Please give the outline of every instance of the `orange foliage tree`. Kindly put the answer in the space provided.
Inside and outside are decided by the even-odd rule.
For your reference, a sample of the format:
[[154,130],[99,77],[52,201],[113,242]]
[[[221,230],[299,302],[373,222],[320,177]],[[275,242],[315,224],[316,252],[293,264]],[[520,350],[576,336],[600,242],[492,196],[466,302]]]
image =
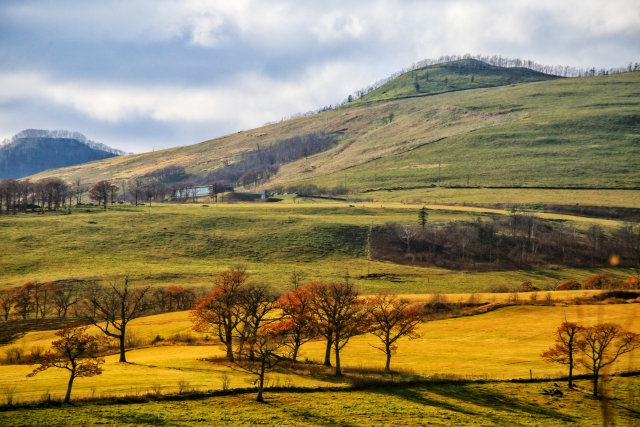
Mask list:
[[286,323],[291,339],[288,343],[291,350],[291,359],[296,362],[301,345],[318,337],[319,335],[314,323],[312,310],[314,301],[314,297],[311,285],[306,285],[284,295],[277,300],[275,306],[281,310],[284,316],[281,322]]
[[211,332],[216,333],[226,349],[226,356],[229,361],[234,362],[233,345],[234,332],[243,319],[241,304],[243,286],[247,279],[246,271],[243,267],[237,266],[220,273],[214,280],[214,287],[211,292],[198,300],[195,308],[191,313],[191,320],[194,324],[194,330],[201,332]]
[[89,377],[101,374],[103,370],[100,365],[104,363],[104,359],[98,357],[97,352],[100,345],[107,337],[97,337],[86,333],[88,326],[82,327],[71,327],[60,330],[54,334],[61,338],[52,342],[51,348],[42,354],[33,357],[29,364],[41,364],[34,371],[26,376],[31,377],[50,368],[56,368],[65,369],[70,372],[70,376],[66,393],[63,403],[70,403],[70,399],[73,383],[75,378],[84,377]]
[[640,347],[640,334],[626,331],[619,325],[614,323],[603,323],[590,327],[586,327],[583,332],[584,345],[580,348],[586,357],[583,363],[586,368],[590,370],[593,375],[593,395],[598,398],[598,382],[600,371],[604,368],[612,364],[622,355],[630,352]]
[[572,322],[569,322],[565,320],[556,331],[555,346],[550,348],[542,353],[541,356],[547,363],[558,363],[568,365],[569,369],[568,380],[568,387],[573,389],[573,370],[577,361],[577,355],[579,351],[584,345],[584,341],[580,339],[580,334],[584,331],[584,327]]
[[372,298],[367,301],[371,327],[369,331],[382,342],[383,347],[375,347],[385,353],[386,359],[385,370],[390,372],[390,363],[392,354],[397,350],[396,342],[400,337],[417,338],[421,336],[417,331],[417,327],[424,317],[424,310],[409,300],[404,298],[399,298],[396,294],[381,293],[377,296]]

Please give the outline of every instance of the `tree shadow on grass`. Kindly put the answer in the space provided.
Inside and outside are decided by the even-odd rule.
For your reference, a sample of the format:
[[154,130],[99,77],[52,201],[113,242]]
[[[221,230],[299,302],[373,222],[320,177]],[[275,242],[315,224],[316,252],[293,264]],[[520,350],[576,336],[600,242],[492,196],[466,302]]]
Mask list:
[[[553,419],[564,422],[573,422],[577,421],[572,417],[541,405],[516,398],[485,388],[479,389],[468,384],[451,384],[431,385],[422,387],[379,389],[371,390],[371,392],[393,396],[419,404],[451,411],[470,416],[477,416],[486,418],[496,425],[513,422],[502,419],[500,416],[482,411],[474,411],[474,407],[480,406],[493,411],[507,412],[513,414],[525,414],[537,417]],[[434,394],[446,399],[433,398]]]

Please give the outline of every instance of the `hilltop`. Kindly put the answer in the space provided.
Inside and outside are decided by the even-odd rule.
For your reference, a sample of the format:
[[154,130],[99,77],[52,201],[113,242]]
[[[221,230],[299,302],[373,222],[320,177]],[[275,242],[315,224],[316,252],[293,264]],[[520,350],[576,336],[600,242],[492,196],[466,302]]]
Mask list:
[[558,78],[526,69],[496,67],[468,60],[421,68],[404,74],[357,100],[336,109],[225,136],[197,144],[148,153],[107,159],[101,162],[48,171],[33,177],[57,176],[69,180],[79,177],[88,183],[103,179],[122,179],[151,174],[156,170],[170,166],[183,166],[188,180],[205,182],[208,175],[221,171],[264,148],[301,136],[322,135],[334,138],[330,148],[279,165],[266,181],[255,183],[257,187],[311,183],[323,186],[347,185],[351,190],[366,191],[375,188],[407,188],[440,184],[446,186],[522,186],[624,188],[635,187],[640,177],[639,135],[640,123],[640,72],[580,78]]
[[85,136],[77,132],[59,131],[51,131],[27,129],[0,143],[0,180],[7,178],[20,178],[35,174],[49,169],[65,167],[109,158],[125,153],[102,144],[87,140]]

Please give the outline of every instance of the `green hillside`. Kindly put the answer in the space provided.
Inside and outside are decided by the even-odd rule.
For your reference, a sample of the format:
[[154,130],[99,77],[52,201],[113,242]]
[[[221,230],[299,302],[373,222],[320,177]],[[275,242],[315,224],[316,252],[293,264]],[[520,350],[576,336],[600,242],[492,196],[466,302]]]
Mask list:
[[[282,165],[277,173],[259,187],[305,183],[328,186],[346,183],[351,190],[360,191],[373,189],[375,176],[376,188],[402,188],[436,185],[440,169],[441,184],[447,186],[527,186],[623,188],[637,187],[640,180],[640,72],[571,79],[557,79],[527,70],[491,67],[473,68],[453,63],[428,68],[433,91],[416,94],[412,81],[428,69],[402,75],[361,99],[334,110],[237,133],[197,144],[149,153],[119,157],[39,174],[33,177],[57,176],[70,180],[80,176],[86,183],[104,179],[120,180],[143,175],[170,165],[184,166],[191,179],[220,170],[240,159],[241,154],[296,136],[324,133],[336,136],[338,144],[328,150]],[[450,92],[433,95],[447,78]],[[496,87],[471,89],[471,74],[478,85],[503,85]],[[525,82],[543,78],[551,80]]]
[[368,102],[428,95],[432,95],[462,90],[483,88],[557,79],[558,77],[545,74],[524,68],[504,68],[490,65],[474,59],[465,59],[457,61],[430,66],[408,72],[383,85],[379,88],[355,101],[358,102]]

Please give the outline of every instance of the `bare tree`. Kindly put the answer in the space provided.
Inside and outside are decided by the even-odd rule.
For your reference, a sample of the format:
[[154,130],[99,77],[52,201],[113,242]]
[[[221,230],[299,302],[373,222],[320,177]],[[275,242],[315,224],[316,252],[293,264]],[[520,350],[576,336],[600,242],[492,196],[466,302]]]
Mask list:
[[625,331],[620,325],[612,323],[602,323],[594,326],[585,328],[583,333],[584,345],[581,350],[587,358],[583,362],[584,366],[592,372],[593,376],[593,395],[598,398],[598,380],[602,369],[612,364],[622,355],[630,352],[640,347],[640,335],[632,332]]
[[386,359],[385,370],[390,372],[390,363],[392,354],[396,351],[397,347],[396,342],[402,337],[407,337],[411,339],[419,338],[421,336],[416,329],[424,317],[424,309],[407,299],[401,298],[394,294],[382,293],[377,296],[369,299],[367,302],[371,319],[371,327],[370,332],[382,342],[383,347],[374,347],[385,353]]
[[418,232],[412,228],[408,226],[403,226],[399,225],[396,232],[399,239],[404,242],[407,246],[407,253],[410,253],[410,244],[413,239],[417,236]]
[[359,294],[354,285],[346,281],[346,283],[321,283],[317,282],[313,284],[314,302],[313,313],[318,326],[317,330],[324,330],[328,341],[332,341],[335,358],[335,376],[342,376],[340,357],[340,352],[353,336],[364,334],[368,331],[366,306],[364,300],[359,298]]
[[120,280],[116,279],[107,286],[98,288],[93,292],[85,297],[83,314],[86,319],[100,329],[105,335],[119,340],[120,354],[120,362],[126,362],[125,347],[126,329],[129,322],[134,319],[142,316],[149,311],[150,305],[147,296],[150,286],[137,289],[131,289],[129,275]]
[[141,178],[137,177],[129,180],[127,185],[128,189],[128,193],[133,197],[135,202],[135,206],[138,206],[138,200],[142,198],[144,190],[144,183]]

